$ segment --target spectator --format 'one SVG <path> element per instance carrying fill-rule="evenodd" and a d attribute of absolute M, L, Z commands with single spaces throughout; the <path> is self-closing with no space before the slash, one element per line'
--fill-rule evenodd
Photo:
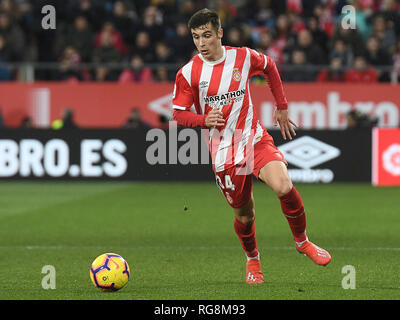
<path fill-rule="evenodd" d="M 226 40 L 225 44 L 229 46 L 237 47 L 241 47 L 244 46 L 244 42 L 242 32 L 238 27 L 234 26 L 234 27 L 228 29 L 227 33 L 226 34 Z"/>
<path fill-rule="evenodd" d="M 0 11 L 5 13 L 9 14 L 12 19 L 18 23 L 21 18 L 21 12 L 18 4 L 13 0 L 2 0 L 0 3 Z"/>
<path fill-rule="evenodd" d="M 317 82 L 344 82 L 345 79 L 344 76 L 345 73 L 343 69 L 342 59 L 339 58 L 339 57 L 335 57 L 331 59 L 331 60 L 329 69 L 325 69 L 320 71 L 318 74 L 317 78 Z"/>
<path fill-rule="evenodd" d="M 303 8 L 302 1 L 296 0 L 286 0 L 286 10 L 289 12 L 297 13 L 295 14 L 298 15 L 302 13 Z"/>
<path fill-rule="evenodd" d="M 400 18 L 399 5 L 398 1 L 394 0 L 383 0 L 382 2 L 381 0 L 380 14 L 382 14 L 387 22 L 388 22 L 388 26 L 389 28 L 393 28 L 395 32 L 395 34 L 399 35 L 400 33 Z"/>
<path fill-rule="evenodd" d="M 296 49 L 292 51 L 290 63 L 293 65 L 288 69 L 284 69 L 283 76 L 283 81 L 292 82 L 310 82 L 315 80 L 314 70 L 310 70 L 310 64 L 309 66 L 305 52 L 300 49 Z"/>
<path fill-rule="evenodd" d="M 106 12 L 104 4 L 104 1 L 100 0 L 80 0 L 78 1 L 68 1 L 69 4 L 68 15 L 70 21 L 73 21 L 74 18 L 78 16 L 84 16 L 93 28 L 93 30 L 99 30 L 106 18 Z M 58 6 L 57 11 L 58 13 Z"/>
<path fill-rule="evenodd" d="M 275 43 L 273 38 L 270 32 L 261 32 L 260 34 L 258 46 L 257 46 L 259 51 L 265 54 L 271 58 L 276 64 L 281 65 L 284 63 L 284 58 L 282 49 Z"/>
<path fill-rule="evenodd" d="M 173 81 L 173 76 L 171 72 L 170 73 L 166 67 L 158 67 L 155 72 L 155 80 L 158 82 L 168 82 Z"/>
<path fill-rule="evenodd" d="M 347 68 L 352 66 L 353 60 L 353 55 L 350 48 L 348 48 L 342 39 L 337 39 L 334 45 L 334 47 L 331 53 L 330 54 L 330 59 L 337 58 L 341 59 L 341 65 Z"/>
<path fill-rule="evenodd" d="M 152 82 L 153 79 L 152 72 L 149 68 L 145 67 L 144 64 L 142 57 L 139 55 L 134 55 L 131 59 L 129 68 L 128 68 L 124 70 L 123 71 L 119 77 L 119 82 L 121 83 L 138 82 L 144 83 L 148 82 Z"/>
<path fill-rule="evenodd" d="M 152 3 L 156 5 L 160 13 L 162 13 L 163 17 L 163 26 L 166 31 L 166 36 L 168 32 L 174 29 L 179 21 L 181 21 L 181 18 L 176 15 L 178 11 L 178 5 L 180 1 L 170 0 L 156 0 Z"/>
<path fill-rule="evenodd" d="M 321 65 L 326 64 L 326 58 L 323 51 L 322 50 L 318 45 L 313 42 L 312 36 L 310 31 L 306 29 L 304 29 L 298 33 L 297 42 L 297 43 L 296 47 L 301 50 L 303 50 L 306 56 L 306 59 L 308 63 L 315 65 Z"/>
<path fill-rule="evenodd" d="M 275 28 L 273 32 L 275 36 L 276 45 L 284 52 L 287 47 L 288 47 L 289 43 L 294 36 L 291 32 L 290 29 L 289 22 L 288 18 L 286 14 L 280 14 L 277 19 Z M 284 61 L 289 60 L 289 56 L 286 60 Z"/>
<path fill-rule="evenodd" d="M 8 14 L 4 13 L 0 13 L 0 34 L 5 40 L 9 49 L 9 61 L 20 61 L 24 60 L 25 37 L 22 30 L 19 25 L 13 22 Z"/>
<path fill-rule="evenodd" d="M 145 31 L 142 31 L 137 34 L 135 45 L 133 49 L 132 50 L 132 54 L 135 54 L 140 55 L 145 63 L 149 63 L 154 62 L 155 58 L 155 55 L 153 47 L 152 47 L 150 38 L 149 34 Z"/>
<path fill-rule="evenodd" d="M 198 10 L 197 5 L 194 0 L 188 0 L 180 2 L 178 12 L 178 17 L 184 21 L 189 21 L 190 17 Z"/>
<path fill-rule="evenodd" d="M 75 48 L 79 54 L 83 62 L 89 62 L 92 56 L 93 52 L 93 34 L 89 27 L 87 19 L 83 16 L 79 16 L 75 18 L 75 19 L 72 27 L 68 30 L 65 41 L 65 46 L 71 46 Z"/>
<path fill-rule="evenodd" d="M 113 41 L 111 32 L 103 32 L 102 34 L 100 46 L 94 50 L 93 62 L 97 64 L 103 64 L 120 62 L 122 58 L 120 52 L 113 45 Z M 96 70 L 96 75 L 95 77 L 97 81 L 114 81 L 118 78 L 118 74 L 115 70 L 111 70 L 103 65 L 104 66 L 99 66 Z"/>
<path fill-rule="evenodd" d="M 346 45 L 350 48 L 354 56 L 359 56 L 365 54 L 365 46 L 362 38 L 360 34 L 357 29 L 343 28 L 341 23 L 338 23 L 336 27 L 335 31 L 330 41 L 330 46 L 329 48 L 331 51 L 336 41 L 339 39 L 343 40 Z"/>
<path fill-rule="evenodd" d="M 318 0 L 310 0 L 306 1 L 301 1 L 301 8 L 302 12 L 301 12 L 303 17 L 306 17 L 309 22 L 310 17 L 311 18 L 316 17 L 314 13 L 314 9 L 316 6 L 320 1 Z"/>
<path fill-rule="evenodd" d="M 211 1 L 187 0 L 183 1 L 165 0 L 71 0 L 67 1 L 53 0 L 47 4 L 56 4 L 57 12 L 57 31 L 41 29 L 42 8 L 45 0 L 0 0 L 0 35 L 4 38 L 0 42 L 0 60 L 4 62 L 16 62 L 31 61 L 48 62 L 59 61 L 59 57 L 64 57 L 64 50 L 68 47 L 74 47 L 82 62 L 91 62 L 95 50 L 101 47 L 102 33 L 112 33 L 112 45 L 120 52 L 119 62 L 136 54 L 142 55 L 145 64 L 162 61 L 155 51 L 155 44 L 159 42 L 167 42 L 177 69 L 191 57 L 194 46 L 186 24 L 191 15 L 201 7 L 209 6 L 218 11 L 223 22 L 225 40 L 227 45 L 252 47 L 267 54 L 280 65 L 291 62 L 291 52 L 296 49 L 304 51 L 309 64 L 326 64 L 335 57 L 341 57 L 344 61 L 343 67 L 349 64 L 350 56 L 366 56 L 368 64 L 393 66 L 393 54 L 396 59 L 396 35 L 400 34 L 400 13 L 398 0 L 306 0 L 231 1 L 225 0 Z M 357 29 L 344 29 L 341 24 L 342 8 L 345 3 L 355 6 Z M 101 65 L 93 78 L 100 81 L 118 79 L 119 74 L 109 73 L 107 65 Z M 54 72 L 49 70 L 35 70 L 35 77 L 39 80 L 54 80 Z M 155 81 L 170 79 L 169 68 L 162 67 L 153 73 Z M 15 75 L 7 69 L 1 69 L 0 79 L 11 80 Z M 367 43 L 372 49 L 375 45 L 368 40 L 371 36 L 377 39 L 380 50 L 366 49 Z M 388 81 L 390 77 L 387 71 L 379 76 L 379 81 Z M 323 54 L 318 54 L 314 47 L 319 47 Z"/>
<path fill-rule="evenodd" d="M 393 70 L 391 76 L 392 81 L 396 83 L 399 82 L 400 82 L 400 37 L 397 41 L 396 49 L 395 50 L 393 56 Z"/>
<path fill-rule="evenodd" d="M 345 81 L 347 82 L 360 83 L 376 83 L 378 80 L 378 74 L 376 70 L 369 67 L 368 66 L 366 61 L 364 57 L 360 56 L 359 56 L 354 59 L 354 64 L 352 69 L 348 70 L 345 74 Z"/>
<path fill-rule="evenodd" d="M 347 124 L 347 128 L 351 129 L 370 128 L 371 128 L 377 125 L 378 120 L 375 118 L 369 118 L 367 115 L 360 112 L 356 110 L 351 110 L 346 114 Z"/>
<path fill-rule="evenodd" d="M 366 49 L 366 57 L 367 63 L 368 63 L 374 66 L 387 66 L 392 64 L 392 60 L 389 54 L 383 50 L 380 46 L 379 40 L 374 36 L 372 36 L 367 40 Z"/>
<path fill-rule="evenodd" d="M 390 22 L 389 21 L 385 21 L 385 19 L 383 15 L 378 15 L 374 18 L 373 23 L 373 28 L 371 36 L 375 37 L 379 40 L 381 48 L 385 51 L 391 53 L 393 53 L 395 49 L 396 43 L 396 36 L 394 32 L 394 29 L 389 27 L 388 26 Z"/>
<path fill-rule="evenodd" d="M 239 47 L 245 46 L 249 47 L 253 47 L 253 42 L 250 34 L 251 32 L 247 25 L 242 25 L 241 27 L 237 26 L 234 26 L 227 29 L 225 35 L 226 40 L 225 41 L 226 45 L 230 46 Z"/>
<path fill-rule="evenodd" d="M 172 52 L 165 42 L 158 42 L 155 47 L 155 62 L 165 64 L 170 64 L 174 62 L 173 55 L 172 57 Z M 160 81 L 173 81 L 175 78 L 175 70 L 174 68 L 173 72 L 168 70 L 168 68 L 164 66 L 159 66 L 161 67 L 157 67 L 156 74 L 157 75 L 159 75 L 155 78 Z"/>
<path fill-rule="evenodd" d="M 29 116 L 26 116 L 22 119 L 20 127 L 22 129 L 29 129 L 34 128 L 32 120 Z"/>
<path fill-rule="evenodd" d="M 131 110 L 130 115 L 126 122 L 123 124 L 123 128 L 127 129 L 131 129 L 140 130 L 138 129 L 146 130 L 150 129 L 150 126 L 146 123 L 142 121 L 141 113 L 140 108 L 136 107 Z"/>
<path fill-rule="evenodd" d="M 74 115 L 74 111 L 71 109 L 68 108 L 64 110 L 63 115 L 63 129 L 77 129 L 78 127 L 76 123 L 75 122 Z"/>
<path fill-rule="evenodd" d="M 366 52 L 365 57 L 368 64 L 376 67 L 385 66 L 389 66 L 393 63 L 391 55 L 387 52 L 383 50 L 380 46 L 379 40 L 374 36 L 368 38 L 366 46 Z M 384 70 L 380 72 L 379 81 L 389 81 L 390 79 L 388 71 Z"/>
<path fill-rule="evenodd" d="M 79 63 L 81 62 L 81 58 L 75 48 L 69 45 L 64 51 L 63 55 L 60 61 L 60 68 L 56 72 L 54 80 L 63 81 L 70 81 L 74 82 L 83 80 L 83 75 L 79 67 Z"/>
<path fill-rule="evenodd" d="M 139 23 L 138 22 L 138 18 L 134 10 L 129 11 L 126 3 L 122 1 L 115 1 L 113 9 L 112 22 L 117 30 L 122 34 L 123 41 L 127 44 L 131 44 L 134 42 Z"/>
<path fill-rule="evenodd" d="M 57 130 L 64 129 L 62 130 L 77 129 L 79 128 L 75 122 L 74 117 L 74 113 L 72 109 L 66 108 L 68 109 L 64 109 L 62 115 L 62 119 L 58 119 L 54 121 L 53 120 L 52 126 L 51 124 L 52 129 Z"/>
<path fill-rule="evenodd" d="M 122 36 L 120 32 L 116 30 L 112 22 L 110 21 L 104 23 L 102 30 L 96 35 L 95 42 L 95 48 L 97 48 L 101 46 L 103 34 L 107 34 L 111 35 L 111 45 L 123 55 L 125 55 L 128 53 L 128 49 L 123 40 Z"/>
<path fill-rule="evenodd" d="M 161 13 L 156 6 L 150 6 L 145 9 L 143 16 L 142 24 L 139 26 L 139 30 L 148 34 L 149 38 L 149 42 L 154 43 L 163 40 L 165 37 L 164 29 L 162 26 L 163 21 L 163 17 Z"/>
<path fill-rule="evenodd" d="M 287 9 L 286 8 L 286 1 L 276 0 L 271 0 L 270 3 L 270 8 L 274 15 L 277 16 L 278 16 L 285 13 Z"/>
<path fill-rule="evenodd" d="M 321 29 L 319 25 L 319 21 L 317 17 L 316 16 L 312 16 L 307 20 L 308 28 L 314 41 L 324 52 L 327 57 L 328 55 L 328 48 L 329 38 L 326 32 Z"/>
<path fill-rule="evenodd" d="M 238 14 L 237 8 L 231 3 L 233 1 L 222 0 L 218 0 L 214 2 L 216 7 L 214 8 L 220 18 L 222 26 L 223 25 L 230 26 L 234 26 L 235 20 Z"/>
<path fill-rule="evenodd" d="M 166 42 L 159 42 L 155 44 L 155 60 L 153 61 L 160 63 L 171 63 L 175 60 L 173 58 L 171 49 L 168 46 Z"/>
<path fill-rule="evenodd" d="M 333 35 L 334 31 L 334 20 L 335 18 L 333 14 L 332 6 L 331 4 L 327 5 L 324 5 L 321 1 L 317 1 L 321 3 L 316 4 L 313 9 L 313 15 L 318 18 L 320 29 L 324 32 L 330 37 Z"/>
<path fill-rule="evenodd" d="M 303 19 L 299 14 L 300 13 L 294 10 L 288 10 L 287 14 L 290 26 L 291 26 L 291 31 L 296 34 L 307 28 Z"/>
<path fill-rule="evenodd" d="M 181 63 L 185 63 L 188 57 L 190 57 L 192 51 L 194 47 L 192 38 L 187 27 L 186 23 L 182 22 L 177 22 L 175 30 L 175 35 L 170 38 L 169 45 L 171 49 L 172 47 L 175 62 Z"/>
<path fill-rule="evenodd" d="M 10 54 L 9 49 L 7 45 L 6 40 L 1 34 L 0 36 L 0 63 L 3 64 L 9 62 L 10 56 Z M 12 74 L 9 67 L 5 66 L 0 66 L 0 81 L 8 81 L 12 80 Z"/>

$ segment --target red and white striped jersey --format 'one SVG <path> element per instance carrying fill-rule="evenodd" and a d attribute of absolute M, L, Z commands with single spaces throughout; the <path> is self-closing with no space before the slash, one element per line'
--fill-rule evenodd
<path fill-rule="evenodd" d="M 195 112 L 199 115 L 205 115 L 213 108 L 218 108 L 223 114 L 226 124 L 222 127 L 211 127 L 209 133 L 209 147 L 215 171 L 220 172 L 232 166 L 246 161 L 246 157 L 249 153 L 250 148 L 261 139 L 263 135 L 268 134 L 257 118 L 252 102 L 249 87 L 249 78 L 257 74 L 266 73 L 266 69 L 269 63 L 275 64 L 268 56 L 246 47 L 235 47 L 223 46 L 223 55 L 219 60 L 211 62 L 206 60 L 199 54 L 195 56 L 184 66 L 177 73 L 174 90 L 172 104 L 173 109 L 178 110 Z M 286 103 L 286 97 L 278 101 L 278 107 L 285 108 L 280 102 Z M 281 84 L 278 74 L 279 83 Z"/>

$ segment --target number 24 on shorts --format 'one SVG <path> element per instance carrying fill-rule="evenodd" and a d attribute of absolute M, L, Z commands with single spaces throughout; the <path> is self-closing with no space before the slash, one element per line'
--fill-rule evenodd
<path fill-rule="evenodd" d="M 224 178 L 225 182 L 225 186 L 222 182 L 221 178 L 218 176 L 216 176 L 217 185 L 223 190 L 224 189 L 228 189 L 235 190 L 235 186 L 232 182 L 231 177 L 229 175 L 225 175 Z"/>

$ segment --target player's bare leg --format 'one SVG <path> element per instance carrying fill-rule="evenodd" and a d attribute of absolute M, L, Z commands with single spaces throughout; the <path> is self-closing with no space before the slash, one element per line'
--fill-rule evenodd
<path fill-rule="evenodd" d="M 234 227 L 235 231 L 238 236 L 242 246 L 245 252 L 247 257 L 246 272 L 246 283 L 264 283 L 263 275 L 261 270 L 260 257 L 259 252 L 257 248 L 257 244 L 255 232 L 255 220 L 254 199 L 252 194 L 250 200 L 243 206 L 239 208 L 234 208 L 235 219 L 234 222 Z"/>
<path fill-rule="evenodd" d="M 325 250 L 317 246 L 308 240 L 306 233 L 306 220 L 303 203 L 301 198 L 295 187 L 294 187 L 290 178 L 285 164 L 280 161 L 271 161 L 264 166 L 260 171 L 259 178 L 271 188 L 276 194 L 280 200 L 283 213 L 287 219 L 293 235 L 296 249 L 310 258 L 316 264 L 324 266 L 328 264 L 331 260 L 330 254 Z"/>

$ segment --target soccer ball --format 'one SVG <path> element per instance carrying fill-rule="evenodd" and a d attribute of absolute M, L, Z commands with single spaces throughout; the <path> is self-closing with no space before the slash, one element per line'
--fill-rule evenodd
<path fill-rule="evenodd" d="M 90 277 L 94 285 L 98 288 L 103 291 L 116 291 L 120 289 L 126 285 L 129 279 L 130 275 L 130 269 L 127 262 L 120 255 L 113 253 L 106 253 L 97 257 L 93 262 L 90 269 Z"/>

